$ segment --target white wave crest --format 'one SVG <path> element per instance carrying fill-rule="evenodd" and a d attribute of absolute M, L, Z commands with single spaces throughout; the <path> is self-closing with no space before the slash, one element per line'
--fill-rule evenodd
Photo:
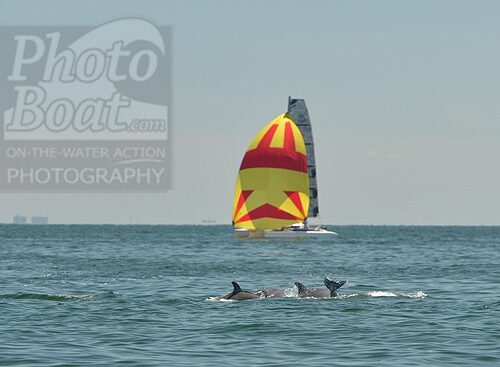
<path fill-rule="evenodd" d="M 412 298 L 423 298 L 427 297 L 427 294 L 425 292 L 421 291 L 416 291 L 418 292 L 410 293 L 406 294 L 407 297 Z"/>
<path fill-rule="evenodd" d="M 236 300 L 226 299 L 222 298 L 219 296 L 212 296 L 214 297 L 210 297 L 206 298 L 207 301 L 211 301 L 226 302 L 236 302 Z"/>
<path fill-rule="evenodd" d="M 395 297 L 399 296 L 395 293 L 388 291 L 371 291 L 366 294 L 372 297 Z"/>
<path fill-rule="evenodd" d="M 426 293 L 422 291 L 413 292 L 409 293 L 402 293 L 387 291 L 373 291 L 365 293 L 369 296 L 375 298 L 380 297 L 396 297 L 417 298 L 423 298 L 428 297 Z"/>
<path fill-rule="evenodd" d="M 288 288 L 284 290 L 285 297 L 290 297 L 297 298 L 298 296 L 298 291 L 296 287 L 292 287 L 294 288 Z"/>

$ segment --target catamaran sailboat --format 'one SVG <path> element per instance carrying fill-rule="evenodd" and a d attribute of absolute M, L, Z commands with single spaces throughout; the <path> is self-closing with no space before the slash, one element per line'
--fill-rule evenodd
<path fill-rule="evenodd" d="M 313 138 L 309 116 L 304 99 L 289 99 L 287 113 L 281 114 L 263 128 L 251 142 L 243 158 L 237 178 L 233 208 L 233 223 L 236 237 L 285 238 L 336 235 L 336 233 L 319 226 L 313 227 L 308 225 L 307 218 L 319 216 L 318 196 Z"/>

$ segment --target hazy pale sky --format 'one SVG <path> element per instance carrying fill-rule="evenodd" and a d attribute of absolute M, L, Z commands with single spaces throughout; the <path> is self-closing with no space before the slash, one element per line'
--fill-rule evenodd
<path fill-rule="evenodd" d="M 98 25 L 121 17 L 141 17 L 159 25 L 172 25 L 174 29 L 174 145 L 174 191 L 164 194 L 0 194 L 0 222 L 10 222 L 15 214 L 49 216 L 50 223 L 198 223 L 210 217 L 220 223 L 230 223 L 233 192 L 237 170 L 246 147 L 257 132 L 269 121 L 286 110 L 288 96 L 305 99 L 311 116 L 316 147 L 321 223 L 337 224 L 500 224 L 500 1 L 447 0 L 409 1 L 144 1 L 0 1 L 0 25 Z"/>

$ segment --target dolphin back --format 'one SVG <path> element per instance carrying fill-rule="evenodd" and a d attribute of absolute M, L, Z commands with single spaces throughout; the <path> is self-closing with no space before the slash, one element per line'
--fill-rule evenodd
<path fill-rule="evenodd" d="M 234 282 L 231 282 L 233 286 L 233 292 L 226 296 L 223 296 L 224 299 L 233 300 L 246 300 L 251 299 L 260 298 L 258 295 L 254 294 L 242 289 L 241 288 L 237 282 L 233 281 Z"/>

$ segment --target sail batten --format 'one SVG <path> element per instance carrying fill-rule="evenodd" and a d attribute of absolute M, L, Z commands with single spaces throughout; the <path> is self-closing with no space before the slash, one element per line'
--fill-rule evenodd
<path fill-rule="evenodd" d="M 236 228 L 255 230 L 278 229 L 306 219 L 309 206 L 309 177 L 308 172 L 307 149 L 300 130 L 288 114 L 282 114 L 268 124 L 261 130 L 250 144 L 243 158 L 237 178 L 233 208 L 233 223 Z"/>

